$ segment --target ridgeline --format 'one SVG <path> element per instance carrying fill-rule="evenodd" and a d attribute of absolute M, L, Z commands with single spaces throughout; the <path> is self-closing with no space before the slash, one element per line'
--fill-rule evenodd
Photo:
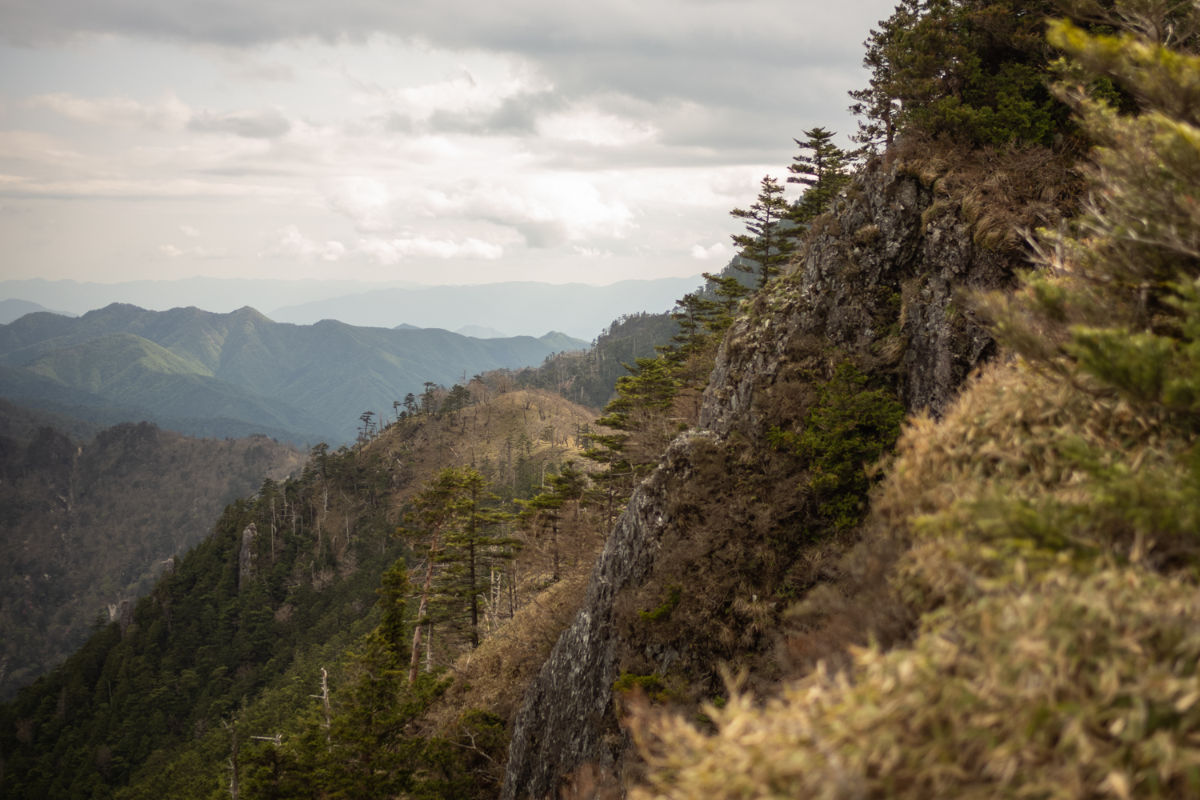
<path fill-rule="evenodd" d="M 867 40 L 871 85 L 856 94 L 864 153 L 840 151 L 820 127 L 806 131 L 790 173 L 806 187 L 800 201 L 780 204 L 781 184 L 767 175 L 754 205 L 732 212 L 748 226 L 739 260 L 679 302 L 654 353 L 638 349 L 599 418 L 564 398 L 597 402 L 610 355 L 551 360 L 534 372 L 491 372 L 448 390 L 433 386 L 383 425 L 366 418 L 355 446 L 314 451 L 302 476 L 230 505 L 212 533 L 123 618 L 99 630 L 72 659 L 0 709 L 4 796 L 69 798 L 606 797 L 660 798 L 1034 796 L 1190 797 L 1197 793 L 1200 631 L 1200 482 L 1196 446 L 1200 369 L 1200 12 L 1194 4 L 904 0 Z"/>

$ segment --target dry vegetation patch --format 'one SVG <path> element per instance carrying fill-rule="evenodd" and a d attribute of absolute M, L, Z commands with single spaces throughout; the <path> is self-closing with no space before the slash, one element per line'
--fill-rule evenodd
<path fill-rule="evenodd" d="M 817 589 L 791 612 L 794 629 L 787 652 L 802 665 L 835 642 L 853 641 L 856 621 L 887 619 L 888 601 L 904 598 L 899 616 L 923 614 L 917 634 L 903 647 L 850 647 L 845 662 L 826 662 L 764 704 L 739 691 L 723 706 L 704 707 L 712 728 L 643 709 L 630 726 L 649 767 L 646 786 L 634 792 L 636 798 L 724 797 L 1183 797 L 1200 793 L 1200 615 L 1200 592 L 1193 578 L 1200 492 L 1192 467 L 1192 440 L 1119 400 L 1099 397 L 1013 362 L 985 369 L 940 423 L 922 417 L 909 423 L 860 544 L 838 563 L 842 578 Z"/>

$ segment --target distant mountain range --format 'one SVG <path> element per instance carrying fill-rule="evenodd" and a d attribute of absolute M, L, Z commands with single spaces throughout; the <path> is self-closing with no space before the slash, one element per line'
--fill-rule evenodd
<path fill-rule="evenodd" d="M 165 310 L 181 306 L 194 306 L 218 313 L 232 312 L 242 305 L 258 308 L 274 321 L 308 324 L 331 318 L 350 324 L 393 328 L 400 324 L 456 330 L 468 325 L 512 335 L 539 335 L 550 329 L 591 341 L 614 319 L 624 314 L 668 311 L 679 297 L 696 288 L 703 280 L 695 277 L 624 281 L 605 286 L 516 282 L 460 286 L 443 286 L 345 281 L 299 281 L 195 278 L 183 280 L 135 281 L 112 284 L 42 279 L 0 281 L 0 323 L 7 323 L 28 312 L 44 309 L 66 314 L 79 314 L 117 302 L 154 310 Z M 7 311 L 4 299 L 25 304 Z"/>
<path fill-rule="evenodd" d="M 20 299 L 2 299 L 0 303 L 0 324 L 7 324 L 27 314 L 42 311 L 54 311 L 40 304 Z"/>
<path fill-rule="evenodd" d="M 391 327 L 402 322 L 424 327 L 458 328 L 469 325 L 501 331 L 524 332 L 558 330 L 590 341 L 620 315 L 644 311 L 661 312 L 672 309 L 676 300 L 699 286 L 699 278 L 672 278 L 642 281 L 625 281 L 605 286 L 513 282 L 468 286 L 442 286 L 387 288 L 273 309 L 268 315 L 276 321 L 309 324 L 325 319 L 335 319 L 352 324 Z"/>
<path fill-rule="evenodd" d="M 152 312 L 132 305 L 116 304 L 73 318 L 39 311 L 0 327 L 0 396 L 19 404 L 69 415 L 100 424 L 145 420 L 192 435 L 225 437 L 259 433 L 302 444 L 339 444 L 353 439 L 364 410 L 386 417 L 408 392 L 419 394 L 427 381 L 447 386 L 488 370 L 540 364 L 551 353 L 586 347 L 587 343 L 554 331 L 541 337 L 473 338 L 438 329 L 358 327 L 327 319 L 314 325 L 277 324 L 249 306 L 223 315 L 191 307 Z"/>

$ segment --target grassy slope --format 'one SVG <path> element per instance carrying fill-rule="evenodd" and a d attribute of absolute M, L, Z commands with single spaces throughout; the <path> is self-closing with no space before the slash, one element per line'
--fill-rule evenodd
<path fill-rule="evenodd" d="M 680 719 L 644 712 L 635 729 L 652 768 L 652 783 L 635 797 L 759 797 L 763 785 L 811 796 L 995 796 L 1020 792 L 1077 797 L 1099 788 L 1115 795 L 1185 796 L 1194 791 L 1196 755 L 1188 732 L 1200 723 L 1200 681 L 1194 671 L 1200 640 L 1195 620 L 1200 594 L 1190 580 L 1161 575 L 1157 568 L 1190 544 L 1196 489 L 1181 467 L 1192 444 L 1117 400 L 1098 400 L 1018 365 L 991 366 L 942 420 L 916 419 L 905 433 L 869 521 L 865 540 L 842 567 L 880 553 L 902 553 L 897 563 L 863 567 L 876 581 L 815 596 L 794 612 L 805 621 L 792 636 L 795 648 L 811 647 L 811 638 L 846 636 L 847 616 L 869 619 L 889 603 L 923 615 L 913 642 L 888 653 L 875 646 L 851 652 L 851 683 L 823 669 L 786 687 L 763 708 L 742 694 L 721 709 L 709 708 L 716 733 L 702 732 Z M 1101 464 L 1080 456 L 1086 450 L 1103 455 Z"/>

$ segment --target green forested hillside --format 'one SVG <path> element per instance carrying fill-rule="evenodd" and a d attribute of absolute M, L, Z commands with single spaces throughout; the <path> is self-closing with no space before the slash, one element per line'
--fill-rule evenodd
<path fill-rule="evenodd" d="M 476 339 L 434 329 L 360 328 L 329 320 L 310 326 L 276 324 L 249 307 L 229 314 L 214 314 L 190 307 L 154 312 L 116 303 L 73 319 L 46 313 L 31 314 L 0 328 L 0 393 L 14 401 L 108 422 L 114 418 L 146 419 L 196 435 L 242 435 L 256 431 L 311 444 L 323 440 L 338 444 L 354 439 L 361 413 L 387 414 L 409 393 L 419 393 L 426 382 L 450 385 L 490 369 L 519 367 L 539 363 L 551 353 L 584 344 L 559 334 L 501 339 Z"/>
<path fill-rule="evenodd" d="M 656 348 L 669 344 L 678 327 L 668 313 L 630 315 L 616 320 L 598 336 L 591 348 L 584 351 L 564 352 L 550 357 L 541 366 L 518 371 L 514 378 L 522 385 L 554 390 L 573 401 L 592 408 L 602 408 L 613 396 L 617 379 L 628 374 L 639 358 L 655 356 Z"/>
<path fill-rule="evenodd" d="M 416 566 L 430 548 L 411 515 L 413 497 L 445 467 L 474 465 L 497 495 L 526 498 L 554 480 L 570 457 L 579 460 L 580 431 L 592 415 L 549 393 L 499 391 L 475 382 L 469 402 L 454 402 L 445 394 L 352 449 L 316 448 L 301 477 L 281 482 L 265 481 L 257 493 L 230 504 L 205 542 L 172 564 L 148 595 L 96 630 L 85 646 L 62 667 L 21 693 L 2 713 L 3 795 L 18 797 L 209 797 L 222 791 L 234 731 L 241 737 L 246 784 L 269 782 L 273 754 L 250 735 L 284 732 L 299 747 L 321 735 L 321 705 L 309 696 L 319 692 L 322 668 L 333 691 L 334 735 L 359 748 L 366 732 L 337 727 L 359 723 L 363 648 L 373 653 L 369 633 L 389 612 L 374 602 L 385 570 L 408 559 Z M 559 593 L 561 581 L 583 569 L 595 538 L 548 543 L 537 532 L 534 518 L 503 520 L 505 549 L 521 546 L 517 561 L 496 561 L 487 583 L 497 589 L 480 624 L 492 630 L 546 588 Z M 439 594 L 432 602 L 429 666 L 444 668 L 465 648 L 454 601 Z M 417 710 L 454 687 L 432 673 L 422 677 Z M 452 776 L 431 781 L 454 796 L 474 779 Z M 429 763 L 466 764 L 450 750 Z M 308 761 L 306 770 L 362 769 Z M 565 519 L 555 525 L 564 537 L 580 525 Z M 431 748 L 454 748 L 430 729 Z M 122 477 L 106 469 L 107 481 Z M 553 576 L 552 560 L 563 572 Z"/>
<path fill-rule="evenodd" d="M 105 620 L 150 589 L 172 559 L 203 539 L 223 505 L 254 490 L 266 475 L 282 478 L 302 466 L 302 453 L 263 437 L 234 440 L 197 440 L 142 424 L 126 424 L 77 438 L 47 424 L 46 417 L 7 405 L 2 414 L 5 431 L 0 436 L 0 544 L 6 557 L 0 572 L 0 697 L 11 698 L 17 690 L 62 661 L 85 641 L 99 618 Z"/>

